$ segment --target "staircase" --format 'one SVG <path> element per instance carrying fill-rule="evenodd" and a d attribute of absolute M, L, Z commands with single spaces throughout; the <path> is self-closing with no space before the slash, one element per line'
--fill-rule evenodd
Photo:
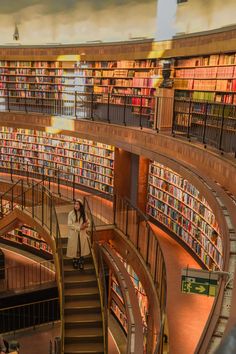
<path fill-rule="evenodd" d="M 102 310 L 100 295 L 96 272 L 92 256 L 85 258 L 84 270 L 73 269 L 72 260 L 65 257 L 67 242 L 67 238 L 61 237 L 60 230 L 62 225 L 58 223 L 57 213 L 54 204 L 55 200 L 50 192 L 41 182 L 25 188 L 22 179 L 16 183 L 0 197 L 1 225 L 1 231 L 4 232 L 15 227 L 20 222 L 26 223 L 33 227 L 38 227 L 52 242 L 52 250 L 54 245 L 58 247 L 55 257 L 57 257 L 63 281 L 62 286 L 62 295 L 64 292 L 64 300 L 62 318 L 62 326 L 64 323 L 64 339 L 64 350 L 61 354 L 92 354 L 90 353 L 104 354 L 107 341 L 107 328 Z"/>
<path fill-rule="evenodd" d="M 103 328 L 99 290 L 97 282 L 95 270 L 92 257 L 86 257 L 85 260 L 84 270 L 74 269 L 72 264 L 72 260 L 65 257 L 66 243 L 64 243 L 63 247 L 64 279 L 64 354 L 73 354 L 78 353 L 82 354 L 95 353 L 101 354 L 104 353 L 104 349 Z"/>

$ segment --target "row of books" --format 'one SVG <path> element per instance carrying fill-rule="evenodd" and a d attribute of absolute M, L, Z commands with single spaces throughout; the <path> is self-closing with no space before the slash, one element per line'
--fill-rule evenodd
<path fill-rule="evenodd" d="M 185 179 L 174 171 L 157 162 L 152 162 L 154 163 L 150 164 L 149 171 L 150 174 L 162 179 L 179 188 L 179 189 L 193 197 L 199 201 L 206 207 L 210 210 L 211 210 L 208 203 L 207 202 L 204 197 L 200 195 L 200 193 L 197 188 L 190 183 Z"/>
<path fill-rule="evenodd" d="M 185 193 L 181 190 L 173 185 L 155 177 L 156 176 L 149 175 L 149 186 L 150 194 L 158 199 L 168 203 L 171 206 L 173 206 L 188 218 L 193 221 L 196 220 L 197 224 L 201 218 L 210 224 L 213 228 L 217 228 L 217 223 L 214 214 L 206 207 L 193 197 Z"/>
<path fill-rule="evenodd" d="M 179 59 L 176 61 L 175 66 L 182 66 L 186 67 L 199 66 L 207 66 L 228 65 L 232 65 L 236 64 L 236 54 L 234 53 L 232 54 L 217 54 L 206 56 L 202 56 L 189 58 Z"/>
<path fill-rule="evenodd" d="M 169 205 L 165 202 L 161 200 L 155 198 L 150 194 L 149 193 L 148 199 L 148 203 L 154 208 L 168 216 L 174 221 L 179 224 L 188 232 L 192 235 L 193 235 L 199 232 L 199 229 L 209 240 L 211 237 L 214 229 L 206 222 L 195 214 L 194 217 L 194 221 L 189 218 L 188 218 L 181 212 Z M 196 221 L 197 223 L 193 222 Z"/>
<path fill-rule="evenodd" d="M 206 200 L 194 186 L 185 179 L 169 168 L 157 162 L 152 162 L 149 167 L 148 190 L 148 196 L 147 213 L 166 226 L 178 236 L 181 237 L 202 260 L 212 267 L 221 268 L 222 262 L 222 254 L 223 250 L 219 227 L 215 216 Z"/>
<path fill-rule="evenodd" d="M 9 239 L 15 242 L 17 242 L 21 244 L 25 244 L 31 247 L 33 247 L 39 250 L 42 250 L 51 254 L 52 252 L 51 248 L 48 245 L 40 236 L 36 231 L 29 227 L 25 225 L 21 226 L 23 227 L 17 228 L 8 233 L 3 236 L 4 238 Z"/>
<path fill-rule="evenodd" d="M 167 215 L 155 208 L 148 204 L 147 209 L 147 213 L 154 218 L 164 225 L 173 232 L 185 242 L 201 260 L 209 270 L 217 270 L 222 269 L 223 261 L 223 257 L 219 254 L 213 259 L 210 254 L 206 251 L 204 249 L 192 236 L 182 225 L 171 219 L 171 217 Z M 195 246 L 198 244 L 200 246 Z M 200 249 L 200 251 L 197 250 Z"/>
<path fill-rule="evenodd" d="M 216 80 L 218 79 L 210 80 L 189 79 L 180 79 L 174 82 L 174 87 L 179 90 L 194 90 L 215 91 L 220 91 L 224 92 L 231 91 L 236 92 L 236 79 L 232 80 Z"/>
<path fill-rule="evenodd" d="M 236 92 L 234 93 L 226 93 L 201 91 L 192 91 L 194 92 L 189 91 L 177 90 L 175 92 L 175 97 L 178 98 L 190 100 L 200 100 L 210 102 L 233 104 L 235 105 L 236 103 Z"/>
<path fill-rule="evenodd" d="M 202 67 L 198 68 L 180 69 L 176 69 L 175 73 L 175 77 L 178 78 L 200 79 L 212 79 L 231 78 L 236 78 L 236 66 L 227 66 L 223 67 L 219 66 L 220 67 L 215 66 L 217 67 L 208 67 L 204 68 Z"/>
<path fill-rule="evenodd" d="M 1 166 L 5 168 L 11 168 L 15 170 L 22 167 L 30 173 L 44 174 L 50 176 L 55 176 L 55 170 L 60 170 L 60 178 L 70 179 L 69 175 L 71 174 L 71 180 L 73 180 L 73 174 L 76 174 L 75 178 L 78 183 L 98 189 L 112 192 L 113 188 L 113 175 L 114 153 L 114 147 L 104 144 L 91 141 L 86 139 L 82 139 L 55 134 L 55 135 L 44 132 L 38 132 L 34 130 L 26 129 L 1 127 L 0 131 L 1 147 Z"/>

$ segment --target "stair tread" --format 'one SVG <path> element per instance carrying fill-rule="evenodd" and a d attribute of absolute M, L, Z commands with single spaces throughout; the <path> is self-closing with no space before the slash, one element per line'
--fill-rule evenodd
<path fill-rule="evenodd" d="M 102 321 L 102 317 L 100 312 L 96 313 L 78 313 L 66 314 L 65 317 L 65 322 L 87 322 Z"/>
<path fill-rule="evenodd" d="M 79 282 L 88 281 L 92 281 L 96 280 L 96 275 L 94 274 L 88 274 L 82 271 L 77 270 L 71 274 L 65 274 L 64 277 L 64 282 Z"/>
<path fill-rule="evenodd" d="M 75 269 L 73 268 L 73 264 L 72 260 L 69 264 L 65 264 L 64 266 L 64 270 L 71 270 L 75 271 Z M 90 263 L 86 264 L 85 262 L 84 267 L 85 271 L 87 269 L 91 270 L 94 269 L 94 265 Z"/>
<path fill-rule="evenodd" d="M 86 288 L 68 288 L 64 289 L 64 294 L 67 295 L 79 295 L 77 296 L 84 295 L 95 295 L 99 294 L 98 288 L 94 287 L 89 288 L 85 287 Z"/>
<path fill-rule="evenodd" d="M 92 307 L 97 308 L 101 306 L 100 303 L 100 301 L 95 299 L 91 299 L 83 300 L 77 299 L 75 300 L 67 300 L 65 303 L 64 307 L 65 309 L 76 308 L 90 308 Z"/>
<path fill-rule="evenodd" d="M 82 327 L 80 328 L 69 328 L 65 330 L 65 338 L 72 337 L 82 337 L 80 336 L 86 337 L 103 336 L 103 331 L 102 327 L 88 327 L 84 328 Z"/>
<path fill-rule="evenodd" d="M 103 352 L 104 348 L 103 343 L 98 342 L 90 343 L 86 342 L 86 343 L 81 342 L 79 343 L 65 343 L 64 350 L 65 354 L 67 352 L 80 353 L 82 350 L 82 353 L 99 353 Z"/>

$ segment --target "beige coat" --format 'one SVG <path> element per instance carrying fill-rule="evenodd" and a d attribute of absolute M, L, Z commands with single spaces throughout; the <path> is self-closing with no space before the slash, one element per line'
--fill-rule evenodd
<path fill-rule="evenodd" d="M 88 228 L 83 230 L 80 230 L 80 228 L 83 223 L 82 217 L 80 220 L 80 213 L 78 210 L 78 222 L 76 222 L 76 216 L 74 210 L 72 210 L 68 215 L 68 226 L 69 230 L 68 237 L 67 251 L 66 256 L 70 258 L 75 258 L 79 255 L 80 256 L 87 256 L 90 252 L 90 250 L 88 241 L 89 235 L 88 237 L 87 232 Z M 80 237 L 80 249 L 78 244 L 78 242 Z M 79 253 L 76 252 L 78 251 Z"/>

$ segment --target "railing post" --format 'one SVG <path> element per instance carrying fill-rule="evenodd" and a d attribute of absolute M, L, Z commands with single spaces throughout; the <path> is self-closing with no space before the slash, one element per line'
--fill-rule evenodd
<path fill-rule="evenodd" d="M 158 251 L 159 246 L 157 240 L 156 243 L 156 247 L 155 260 L 154 275 L 154 280 L 155 286 L 157 282 L 156 281 L 157 269 L 157 265 Z"/>
<path fill-rule="evenodd" d="M 115 226 L 116 222 L 116 212 L 117 208 L 116 204 L 117 200 L 117 196 L 115 193 L 113 196 L 113 223 Z"/>
<path fill-rule="evenodd" d="M 205 146 L 206 142 L 205 140 L 206 130 L 207 123 L 208 109 L 208 102 L 206 102 L 205 109 L 205 115 L 203 131 L 203 136 L 202 140 L 203 139 L 202 141 Z"/>
<path fill-rule="evenodd" d="M 50 198 L 50 235 L 52 235 L 52 213 L 53 205 L 52 198 Z"/>
<path fill-rule="evenodd" d="M 23 180 L 21 180 L 21 205 L 22 211 L 24 208 L 24 193 Z"/>
<path fill-rule="evenodd" d="M 110 122 L 110 94 L 108 91 L 108 95 L 107 110 L 107 120 L 109 124 Z"/>
<path fill-rule="evenodd" d="M 129 207 L 127 202 L 126 209 L 126 221 L 125 230 L 125 234 L 129 239 L 128 230 L 128 215 Z"/>
<path fill-rule="evenodd" d="M 171 132 L 172 136 L 176 135 L 175 134 L 175 113 L 176 113 L 175 109 L 176 105 L 176 100 L 174 96 L 173 111 L 172 125 Z"/>
<path fill-rule="evenodd" d="M 191 99 L 190 98 L 189 105 L 188 116 L 187 131 L 187 138 L 190 139 L 190 133 L 189 135 L 190 131 L 191 113 L 192 103 Z"/>
<path fill-rule="evenodd" d="M 34 183 L 32 180 L 32 216 L 34 219 L 34 200 L 35 196 L 34 189 Z"/>
<path fill-rule="evenodd" d="M 225 106 L 224 104 L 222 113 L 221 126 L 220 134 L 219 143 L 219 150 L 222 150 L 222 141 L 223 137 L 224 125 L 224 118 L 225 110 Z"/>
<path fill-rule="evenodd" d="M 60 176 L 59 175 L 60 171 L 58 166 L 57 173 L 57 181 L 58 193 L 59 197 L 61 195 L 60 190 Z"/>
<path fill-rule="evenodd" d="M 149 258 L 149 253 L 150 239 L 150 227 L 147 223 L 146 225 L 148 226 L 148 231 L 147 238 L 148 236 L 147 245 L 146 260 L 146 265 L 149 266 L 148 260 Z"/>
<path fill-rule="evenodd" d="M 74 99 L 75 99 L 74 103 L 75 117 L 77 120 L 77 91 L 75 91 Z"/>
<path fill-rule="evenodd" d="M 11 190 L 11 211 L 13 211 L 13 206 L 14 208 L 13 202 L 14 198 L 13 187 Z"/>
<path fill-rule="evenodd" d="M 12 163 L 12 156 L 10 159 L 10 170 L 11 182 L 13 182 L 13 170 L 12 165 L 13 161 Z"/>
<path fill-rule="evenodd" d="M 29 184 L 29 164 L 27 160 L 26 168 L 27 182 L 28 186 Z"/>
<path fill-rule="evenodd" d="M 8 110 L 10 113 L 10 92 L 8 88 L 7 89 L 7 102 Z"/>
<path fill-rule="evenodd" d="M 44 166 L 43 164 L 42 169 L 42 177 L 43 187 L 44 185 L 45 175 Z"/>
<path fill-rule="evenodd" d="M 25 88 L 24 93 L 24 101 L 25 111 L 27 114 L 27 101 L 26 97 L 27 91 Z"/>
<path fill-rule="evenodd" d="M 125 93 L 124 98 L 124 103 L 123 118 L 123 123 L 125 127 L 126 125 L 126 106 L 127 100 L 127 96 Z"/>
<path fill-rule="evenodd" d="M 75 200 L 75 174 L 73 174 L 73 178 L 72 191 L 72 199 Z"/>
<path fill-rule="evenodd" d="M 42 186 L 42 196 L 41 194 L 42 202 L 42 227 L 44 224 L 44 186 Z"/>
<path fill-rule="evenodd" d="M 142 95 L 140 98 L 140 110 L 139 119 L 140 129 L 142 129 Z"/>
<path fill-rule="evenodd" d="M 92 91 L 91 94 L 91 117 L 90 117 L 93 122 L 94 120 L 93 112 L 94 102 L 94 91 Z"/>
<path fill-rule="evenodd" d="M 138 213 L 137 215 L 137 239 L 136 248 L 139 252 L 139 238 L 140 224 L 140 219 Z"/>

